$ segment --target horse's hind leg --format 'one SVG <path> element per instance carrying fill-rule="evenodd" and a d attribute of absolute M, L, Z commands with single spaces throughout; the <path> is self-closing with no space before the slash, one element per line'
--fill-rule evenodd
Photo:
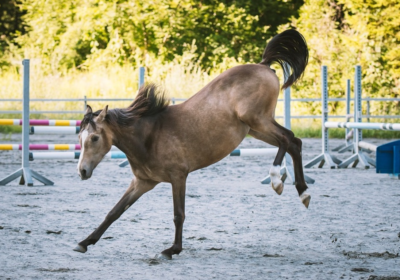
<path fill-rule="evenodd" d="M 305 182 L 304 177 L 301 153 L 302 143 L 300 139 L 295 137 L 294 136 L 293 132 L 279 125 L 275 120 L 271 119 L 272 120 L 266 120 L 252 125 L 249 134 L 258 139 L 278 147 L 278 151 L 272 167 L 270 170 L 271 182 L 273 188 L 279 195 L 283 190 L 283 183 L 280 178 L 280 167 L 284 158 L 285 153 L 288 152 L 291 156 L 293 160 L 296 188 L 303 204 L 308 208 L 310 200 L 310 195 L 306 194 L 305 192 L 308 187 Z"/>
<path fill-rule="evenodd" d="M 101 237 L 111 224 L 115 221 L 135 202 L 145 193 L 154 188 L 158 183 L 153 181 L 141 180 L 136 178 L 132 180 L 132 181 L 129 187 L 125 193 L 120 200 L 107 215 L 105 219 L 98 228 L 89 235 L 85 240 L 81 241 L 75 249 L 73 250 L 83 253 L 87 252 L 87 246 L 96 244 L 96 243 Z"/>
<path fill-rule="evenodd" d="M 169 248 L 163 251 L 162 255 L 168 259 L 172 259 L 172 255 L 179 254 L 182 250 L 182 237 L 183 225 L 185 218 L 185 202 L 186 182 L 187 174 L 180 175 L 175 175 L 171 183 L 172 183 L 173 201 L 174 213 L 175 237 L 173 245 Z"/>

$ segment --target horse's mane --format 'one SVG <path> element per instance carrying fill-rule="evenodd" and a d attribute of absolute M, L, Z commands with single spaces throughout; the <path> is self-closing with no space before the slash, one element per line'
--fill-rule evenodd
<path fill-rule="evenodd" d="M 119 109 L 113 109 L 109 110 L 106 119 L 111 125 L 117 125 L 127 126 L 132 123 L 133 120 L 140 118 L 156 115 L 165 110 L 169 105 L 170 100 L 166 96 L 165 91 L 158 86 L 154 84 L 149 84 L 141 87 L 136 97 L 133 101 L 127 108 Z M 89 123 L 95 130 L 96 126 L 93 118 L 99 115 L 102 110 L 97 111 L 92 113 L 86 113 L 81 123 L 81 129 Z"/>

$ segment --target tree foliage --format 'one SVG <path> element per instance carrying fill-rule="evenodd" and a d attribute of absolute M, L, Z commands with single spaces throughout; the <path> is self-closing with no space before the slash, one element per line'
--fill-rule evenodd
<path fill-rule="evenodd" d="M 20 10 L 18 5 L 20 1 L 12 0 L 2 0 L 0 3 L 0 54 L 6 51 L 8 45 L 13 42 L 15 38 L 19 36 L 25 32 L 25 24 L 22 19 L 24 12 Z M 0 63 L 0 67 L 3 65 Z"/>
<path fill-rule="evenodd" d="M 236 1 L 228 0 L 223 1 L 209 0 L 202 1 L 194 0 L 156 0 L 152 1 L 130 0 L 53 0 L 50 5 L 48 0 L 22 0 L 22 9 L 27 12 L 23 19 L 29 26 L 29 32 L 16 40 L 22 47 L 21 51 L 26 55 L 41 58 L 43 63 L 51 67 L 51 71 L 81 67 L 88 67 L 101 63 L 143 63 L 150 58 L 168 62 L 190 50 L 194 52 L 201 65 L 205 68 L 218 64 L 228 57 L 250 62 L 259 60 L 267 39 L 274 35 L 278 26 L 289 21 L 290 17 L 295 16 L 303 1 L 297 0 L 262 1 L 240 0 Z"/>
<path fill-rule="evenodd" d="M 329 74 L 329 94 L 333 97 L 344 97 L 347 78 L 353 82 L 355 65 L 361 65 L 363 76 L 362 84 L 363 96 L 376 97 L 400 97 L 400 91 L 400 39 L 400 2 L 393 0 L 366 1 L 362 0 L 339 0 L 335 1 L 307 0 L 300 9 L 298 18 L 293 18 L 291 24 L 280 26 L 280 32 L 290 26 L 296 27 L 306 37 L 310 50 L 310 61 L 303 80 L 297 85 L 297 96 L 312 97 L 320 96 L 320 70 L 322 65 L 327 65 Z M 399 102 L 388 103 L 372 106 L 376 113 L 399 112 Z M 318 114 L 320 110 L 320 104 L 309 104 L 313 111 Z M 333 103 L 331 110 L 335 111 L 340 103 Z"/>
<path fill-rule="evenodd" d="M 129 66 L 146 65 L 151 72 L 165 78 L 177 64 L 181 72 L 185 65 L 197 74 L 204 71 L 213 76 L 215 69 L 219 71 L 235 63 L 259 62 L 267 41 L 278 32 L 295 27 L 306 37 L 310 50 L 310 62 L 303 79 L 298 84 L 294 93 L 299 97 L 320 97 L 320 67 L 327 64 L 329 71 L 329 95 L 337 97 L 344 96 L 346 79 L 353 79 L 355 65 L 360 64 L 363 70 L 363 95 L 373 97 L 400 97 L 400 2 L 396 0 L 299 0 L 151 0 L 5 0 L 0 3 L 0 46 L 0 61 L 10 63 L 10 56 L 19 61 L 24 57 L 40 60 L 44 74 L 56 74 L 83 69 L 97 68 L 101 66 Z M 399 101 L 377 108 L 386 112 L 400 111 Z M 320 109 L 320 103 L 310 103 L 306 109 L 317 114 Z M 334 111 L 339 104 L 332 104 Z"/>

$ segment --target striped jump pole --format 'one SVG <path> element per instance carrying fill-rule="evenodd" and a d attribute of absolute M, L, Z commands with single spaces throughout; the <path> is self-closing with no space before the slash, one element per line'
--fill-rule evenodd
<path fill-rule="evenodd" d="M 29 79 L 30 63 L 29 59 L 24 59 L 22 63 L 23 65 L 23 112 L 22 135 L 22 143 L 23 147 L 22 154 L 22 167 L 13 173 L 4 178 L 0 180 L 0 185 L 5 185 L 14 180 L 20 178 L 19 184 L 22 185 L 33 186 L 33 178 L 41 182 L 46 185 L 54 185 L 54 183 L 43 176 L 32 170 L 29 166 L 29 100 L 30 102 L 29 93 Z"/>
<path fill-rule="evenodd" d="M 80 150 L 81 148 L 79 144 L 29 144 L 29 150 Z M 0 144 L 0 150 L 22 150 L 22 144 Z"/>
<path fill-rule="evenodd" d="M 80 120 L 29 120 L 29 125 L 40 126 L 80 126 L 81 122 Z M 19 125 L 19 126 L 23 125 L 23 120 L 21 119 L 0 119 L 0 125 Z"/>
<path fill-rule="evenodd" d="M 81 146 L 78 144 L 29 144 L 29 150 L 81 150 Z M 22 150 L 22 144 L 0 144 L 0 150 Z M 120 150 L 114 146 L 112 146 L 111 150 Z"/>
<path fill-rule="evenodd" d="M 30 152 L 29 155 L 29 159 L 30 161 L 37 160 L 50 160 L 59 159 L 74 160 L 78 160 L 80 156 L 80 152 Z M 105 156 L 105 158 L 114 159 L 126 159 L 126 155 L 122 152 L 114 151 L 110 152 L 108 152 Z"/>
<path fill-rule="evenodd" d="M 75 126 L 56 127 L 36 126 L 31 126 L 30 129 L 29 134 L 33 135 L 34 134 L 79 134 L 80 130 L 80 127 L 78 126 L 73 127 Z"/>
<path fill-rule="evenodd" d="M 381 130 L 396 131 L 400 131 L 400 123 L 396 124 L 386 123 L 372 123 L 352 122 L 325 122 L 325 127 L 332 128 L 338 128 L 359 129 L 368 129 Z"/>
<path fill-rule="evenodd" d="M 79 159 L 80 155 L 80 151 L 75 152 L 29 152 L 29 160 L 42 159 L 48 160 L 51 159 L 71 159 L 69 160 Z M 229 156 L 253 157 L 254 156 L 267 156 L 276 155 L 278 148 L 264 148 L 262 149 L 237 149 L 231 152 Z M 114 159 L 126 159 L 126 155 L 120 151 L 111 151 L 106 154 L 105 158 Z"/>

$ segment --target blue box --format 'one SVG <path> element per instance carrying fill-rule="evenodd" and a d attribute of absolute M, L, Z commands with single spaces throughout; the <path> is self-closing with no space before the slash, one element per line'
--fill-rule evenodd
<path fill-rule="evenodd" d="M 384 173 L 393 174 L 400 177 L 400 140 L 396 140 L 377 147 L 376 156 L 376 173 Z"/>

